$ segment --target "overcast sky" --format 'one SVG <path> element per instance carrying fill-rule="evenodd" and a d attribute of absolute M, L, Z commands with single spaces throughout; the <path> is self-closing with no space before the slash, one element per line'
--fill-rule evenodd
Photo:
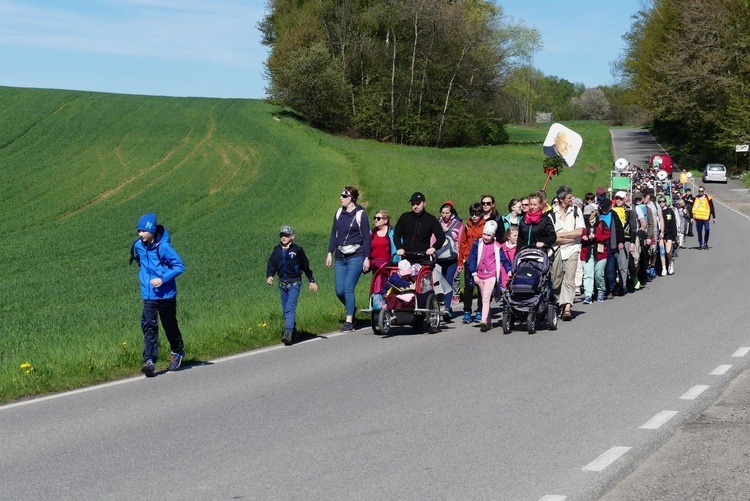
<path fill-rule="evenodd" d="M 0 85 L 8 86 L 83 90 L 150 95 L 255 98 L 265 97 L 263 64 L 268 51 L 261 44 L 257 23 L 264 17 L 266 1 L 257 0 L 0 0 Z M 624 47 L 622 36 L 632 24 L 631 16 L 640 9 L 641 0 L 581 0 L 563 3 L 544 0 L 499 0 L 506 14 L 540 30 L 545 48 L 535 56 L 534 66 L 545 73 L 590 86 L 611 84 L 610 63 L 618 58 Z"/>

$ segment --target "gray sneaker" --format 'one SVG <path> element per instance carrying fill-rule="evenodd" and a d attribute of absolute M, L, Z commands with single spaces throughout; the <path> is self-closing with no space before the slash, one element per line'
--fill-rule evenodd
<path fill-rule="evenodd" d="M 147 376 L 145 377 L 153 377 L 155 374 L 155 366 L 154 362 L 150 359 L 147 359 L 142 366 L 141 371 L 142 372 Z"/>
<path fill-rule="evenodd" d="M 180 366 L 183 358 L 184 358 L 184 352 L 177 353 L 171 352 L 170 363 L 167 369 L 169 371 L 173 371 L 177 370 Z"/>

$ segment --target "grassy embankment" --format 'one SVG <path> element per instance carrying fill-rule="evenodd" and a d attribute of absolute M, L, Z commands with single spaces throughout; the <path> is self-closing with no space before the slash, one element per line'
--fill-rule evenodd
<path fill-rule="evenodd" d="M 280 110 L 261 101 L 152 97 L 0 87 L 0 167 L 3 279 L 0 283 L 0 401 L 73 388 L 137 373 L 142 347 L 139 325 L 140 305 L 135 267 L 127 264 L 138 215 L 154 210 L 172 234 L 172 242 L 187 264 L 187 272 L 178 279 L 180 320 L 187 346 L 186 363 L 278 343 L 281 326 L 277 289 L 264 285 L 266 260 L 282 223 L 296 227 L 298 242 L 306 248 L 320 286 L 317 295 L 304 289 L 298 311 L 299 328 L 311 334 L 335 330 L 343 319 L 343 309 L 333 294 L 333 272 L 323 264 L 331 222 L 342 186 L 357 184 L 370 217 L 376 208 L 386 208 L 396 215 L 409 209 L 407 201 L 412 191 L 424 191 L 433 214 L 445 198 L 455 200 L 462 215 L 481 193 L 493 193 L 503 207 L 509 198 L 525 194 L 543 185 L 541 142 L 548 128 L 510 129 L 512 140 L 538 140 L 540 144 L 466 149 L 411 148 L 329 136 L 278 114 Z M 608 181 L 611 142 L 605 124 L 568 123 L 585 138 L 576 166 L 550 182 L 549 193 L 564 182 L 580 194 Z M 369 277 L 365 276 L 359 284 L 360 304 L 365 304 Z"/>

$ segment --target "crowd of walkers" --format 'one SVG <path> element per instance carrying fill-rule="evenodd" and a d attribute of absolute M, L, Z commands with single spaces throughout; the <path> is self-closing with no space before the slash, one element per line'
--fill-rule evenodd
<path fill-rule="evenodd" d="M 411 210 L 401 214 L 394 225 L 390 211 L 376 210 L 371 224 L 364 208 L 358 204 L 359 192 L 355 186 L 345 186 L 340 195 L 341 206 L 334 213 L 325 265 L 334 268 L 336 295 L 346 310 L 342 332 L 355 331 L 356 305 L 356 287 L 361 275 L 397 261 L 407 252 L 424 252 L 435 262 L 444 304 L 443 317 L 447 323 L 459 317 L 464 324 L 479 323 L 482 331 L 492 328 L 491 301 L 502 302 L 502 292 L 512 276 L 515 251 L 529 247 L 545 248 L 552 257 L 551 280 L 560 320 L 567 321 L 574 317 L 573 306 L 576 296 L 582 296 L 584 305 L 608 300 L 640 290 L 648 281 L 675 273 L 675 261 L 687 238 L 697 233 L 699 249 L 708 249 L 711 222 L 715 221 L 714 203 L 701 185 L 693 195 L 691 185 L 683 172 L 679 181 L 673 181 L 657 171 L 632 165 L 618 176 L 628 176 L 630 189 L 614 190 L 601 187 L 579 199 L 567 185 L 559 186 L 550 201 L 544 190 L 508 200 L 506 214 L 502 213 L 494 196 L 486 194 L 469 206 L 466 220 L 462 219 L 454 202 L 449 199 L 441 203 L 437 217 L 426 211 L 427 198 L 417 191 L 410 197 Z M 291 316 L 286 314 L 286 337 L 293 325 L 293 310 Z M 297 268 L 292 278 L 299 281 L 308 268 Z M 283 285 L 289 283 L 288 278 L 280 277 Z"/>

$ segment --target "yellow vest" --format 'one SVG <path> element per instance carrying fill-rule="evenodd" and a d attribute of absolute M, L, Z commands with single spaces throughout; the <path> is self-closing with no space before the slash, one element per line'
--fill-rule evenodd
<path fill-rule="evenodd" d="M 692 215 L 694 219 L 701 220 L 708 220 L 710 216 L 710 207 L 709 203 L 710 197 L 706 196 L 704 197 L 696 197 L 693 204 L 692 211 Z"/>

